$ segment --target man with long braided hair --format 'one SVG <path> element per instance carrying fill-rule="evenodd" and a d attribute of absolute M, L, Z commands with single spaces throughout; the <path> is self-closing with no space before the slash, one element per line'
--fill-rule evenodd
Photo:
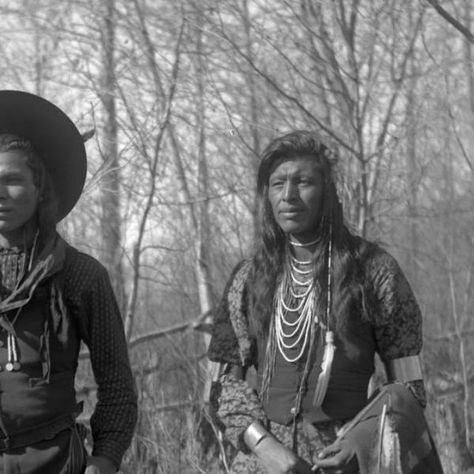
<path fill-rule="evenodd" d="M 223 369 L 213 391 L 217 418 L 227 439 L 235 448 L 231 468 L 232 473 L 308 473 L 313 471 L 337 473 L 425 472 L 438 473 L 442 471 L 424 420 L 425 395 L 419 356 L 422 347 L 421 316 L 418 305 L 407 281 L 394 258 L 379 246 L 354 235 L 345 224 L 334 180 L 335 155 L 313 132 L 296 131 L 275 139 L 264 150 L 258 172 L 257 183 L 259 227 L 254 256 L 236 266 L 216 314 L 208 355 L 211 360 L 221 363 Z M 374 372 L 374 357 L 377 352 L 385 365 L 389 383 L 368 401 L 369 381 Z"/>
<path fill-rule="evenodd" d="M 4 91 L 0 92 L 0 474 L 112 474 L 118 470 L 123 455 L 131 440 L 137 416 L 136 394 L 131 373 L 121 317 L 107 272 L 98 261 L 67 244 L 56 231 L 57 223 L 71 211 L 81 194 L 86 174 L 86 155 L 82 136 L 67 116 L 53 104 L 38 96 L 23 91 Z M 87 344 L 97 387 L 97 403 L 90 421 L 93 441 L 93 453 L 87 453 L 84 446 L 84 432 L 75 420 L 79 412 L 74 385 L 81 341 Z"/>

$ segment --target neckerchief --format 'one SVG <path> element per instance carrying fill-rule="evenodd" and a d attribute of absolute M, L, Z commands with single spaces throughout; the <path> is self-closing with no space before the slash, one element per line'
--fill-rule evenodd
<path fill-rule="evenodd" d="M 49 240 L 34 260 L 32 268 L 23 278 L 19 286 L 6 298 L 0 302 L 0 326 L 4 328 L 8 333 L 15 334 L 13 325 L 6 316 L 6 312 L 24 307 L 31 299 L 35 291 L 39 284 L 57 272 L 63 267 L 65 255 L 65 242 L 56 233 L 55 236 Z M 62 299 L 56 288 L 51 290 L 54 299 Z"/>

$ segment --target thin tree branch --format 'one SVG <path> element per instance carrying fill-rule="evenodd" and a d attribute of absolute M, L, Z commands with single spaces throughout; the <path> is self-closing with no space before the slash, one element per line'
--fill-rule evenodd
<path fill-rule="evenodd" d="M 196 319 L 154 331 L 132 338 L 128 345 L 129 349 L 132 349 L 138 345 L 180 332 L 184 332 L 190 329 L 195 330 L 200 330 L 205 332 L 209 332 L 209 326 L 204 323 L 205 319 L 209 317 L 210 312 L 205 312 L 197 317 Z"/>
<path fill-rule="evenodd" d="M 439 14 L 443 18 L 464 36 L 469 42 L 474 44 L 474 34 L 470 30 L 451 15 L 435 0 L 426 0 Z"/>

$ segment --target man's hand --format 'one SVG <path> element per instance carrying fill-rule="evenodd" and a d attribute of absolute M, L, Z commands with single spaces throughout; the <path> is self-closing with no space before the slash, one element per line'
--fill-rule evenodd
<path fill-rule="evenodd" d="M 295 453 L 283 445 L 271 435 L 261 440 L 255 448 L 254 452 L 257 456 L 269 474 L 311 474 L 310 466 L 304 461 L 296 456 Z"/>
<path fill-rule="evenodd" d="M 116 473 L 116 469 L 114 465 L 113 465 L 111 461 L 104 457 L 96 456 L 89 456 L 87 462 L 87 466 L 84 474 L 112 474 Z"/>
<path fill-rule="evenodd" d="M 359 472 L 357 458 L 355 451 L 346 440 L 342 439 L 323 449 L 318 455 L 318 459 L 312 469 L 314 471 L 321 469 L 317 472 L 340 474 L 356 474 Z"/>

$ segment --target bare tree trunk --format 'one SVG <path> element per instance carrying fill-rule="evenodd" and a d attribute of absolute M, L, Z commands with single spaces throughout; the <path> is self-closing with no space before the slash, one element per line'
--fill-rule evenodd
<path fill-rule="evenodd" d="M 474 70 L 472 50 L 472 41 L 464 40 L 465 56 L 465 66 L 468 83 L 470 111 L 470 117 L 471 131 L 474 131 Z M 473 453 L 471 421 L 471 414 L 469 409 L 471 402 L 471 386 L 466 380 L 464 405 L 466 429 L 466 441 L 469 451 Z M 472 283 L 474 262 L 472 262 L 472 252 L 471 255 L 471 264 L 467 281 L 464 309 L 463 313 L 465 318 L 469 318 L 469 301 L 472 297 Z M 465 23 L 470 30 L 472 22 L 472 2 L 469 0 L 464 0 Z M 471 173 L 471 183 L 474 183 L 474 173 Z M 463 357 L 464 355 L 464 346 L 463 348 Z M 468 163 L 472 163 L 471 159 Z M 471 165 L 471 172 L 473 170 Z M 466 371 L 464 375 L 467 375 Z"/>
<path fill-rule="evenodd" d="M 453 212 L 456 205 L 456 195 L 454 185 L 454 166 L 452 158 L 449 155 L 443 164 L 443 187 L 445 200 L 447 204 L 447 214 L 445 218 L 445 226 L 448 231 L 442 249 L 445 253 L 446 269 L 446 275 L 449 291 L 450 312 L 459 356 L 459 371 L 463 386 L 463 399 L 462 408 L 457 405 L 444 407 L 443 413 L 446 425 L 440 427 L 444 443 L 448 443 L 445 439 L 451 439 L 450 450 L 441 454 L 444 464 L 449 466 L 453 474 L 460 472 L 468 465 L 472 467 L 472 458 L 469 453 L 470 437 L 470 415 L 469 408 L 470 402 L 469 398 L 470 394 L 468 378 L 469 370 L 466 354 L 465 336 L 463 330 L 465 316 L 459 303 L 459 280 L 456 275 L 460 272 L 455 259 L 456 251 L 456 241 L 455 237 L 456 227 Z M 452 150 L 448 118 L 446 116 L 444 132 L 444 150 Z"/>
<path fill-rule="evenodd" d="M 247 65 L 247 69 L 248 91 L 250 103 L 250 116 L 251 118 L 250 129 L 252 140 L 252 149 L 254 154 L 253 156 L 252 165 L 256 176 L 258 168 L 261 148 L 259 126 L 259 111 L 258 107 L 256 83 L 255 72 L 251 67 Z M 248 0 L 243 0 L 243 16 L 245 35 L 246 49 L 246 53 L 252 62 L 253 60 L 253 53 L 251 33 L 251 25 L 248 6 Z M 256 232 L 257 226 L 257 200 L 256 187 L 254 191 L 253 214 L 253 226 L 254 232 Z"/>
<path fill-rule="evenodd" d="M 417 182 L 418 178 L 416 161 L 417 157 L 416 143 L 417 139 L 416 124 L 416 115 L 415 111 L 417 106 L 416 102 L 417 68 L 415 59 L 412 56 L 409 61 L 409 76 L 406 100 L 407 108 L 406 112 L 407 118 L 407 151 L 406 158 L 407 162 L 408 192 L 408 201 L 407 205 L 408 219 L 409 248 L 407 252 L 406 268 L 415 282 L 417 278 L 417 269 L 416 258 L 419 247 L 416 217 L 417 201 Z"/>
<path fill-rule="evenodd" d="M 470 112 L 470 122 L 473 131 L 474 129 L 474 69 L 472 53 L 472 43 L 466 40 L 464 43 L 464 54 L 465 58 L 464 65 L 466 73 L 468 84 Z M 471 27 L 472 19 L 472 2 L 469 0 L 464 0 L 465 23 L 469 29 Z"/>
<path fill-rule="evenodd" d="M 198 130 L 198 189 L 199 199 L 196 210 L 197 231 L 195 244 L 196 252 L 196 261 L 195 268 L 201 313 L 208 313 L 214 305 L 211 288 L 210 259 L 210 243 L 209 202 L 207 198 L 209 191 L 209 185 L 205 136 L 206 115 L 205 106 L 205 61 L 203 48 L 202 25 L 203 19 L 199 6 L 196 10 L 198 28 L 196 32 L 196 60 L 195 65 L 197 93 L 197 108 L 196 115 Z M 216 364 L 208 361 L 206 370 L 212 374 L 216 371 Z M 204 389 L 205 394 L 209 393 L 212 377 L 206 377 L 206 383 Z M 205 347 L 209 345 L 210 335 L 205 332 L 203 336 Z M 212 324 L 212 316 L 209 316 L 203 323 Z"/>
<path fill-rule="evenodd" d="M 118 158 L 118 147 L 117 143 L 118 129 L 115 94 L 116 90 L 115 65 L 115 0 L 106 0 L 104 5 L 105 9 L 103 21 L 102 45 L 103 49 L 103 59 L 102 82 L 99 94 L 104 110 L 104 126 L 101 144 L 101 154 L 104 161 L 105 172 L 101 184 L 101 199 L 102 217 L 101 222 L 102 244 L 102 260 L 109 272 L 113 288 L 117 296 L 120 308 L 124 309 L 125 299 L 122 260 L 120 201 L 120 176 Z"/>
<path fill-rule="evenodd" d="M 132 264 L 132 283 L 126 308 L 124 325 L 127 340 L 131 339 L 135 315 L 142 262 L 143 240 L 156 193 L 156 172 L 162 150 L 165 132 L 170 126 L 170 122 L 175 95 L 178 84 L 178 78 L 180 67 L 181 50 L 185 21 L 183 17 L 174 50 L 174 61 L 168 90 L 165 91 L 161 82 L 158 65 L 156 61 L 154 47 L 149 35 L 144 14 L 138 1 L 134 0 L 135 9 L 139 18 L 144 48 L 147 55 L 149 67 L 151 71 L 157 96 L 161 98 L 163 103 L 163 111 L 157 118 L 158 127 L 152 155 L 143 157 L 148 160 L 149 174 L 149 187 L 146 198 L 142 206 L 142 211 L 139 221 L 137 237 L 133 247 Z"/>
<path fill-rule="evenodd" d="M 461 370 L 461 376 L 463 383 L 463 393 L 464 391 L 463 403 L 464 441 L 459 444 L 465 444 L 468 450 L 470 449 L 470 435 L 471 431 L 470 426 L 470 413 L 469 409 L 470 403 L 470 397 L 469 382 L 468 378 L 469 368 L 466 354 L 465 339 L 462 333 L 463 314 L 459 314 L 458 307 L 458 303 L 456 295 L 456 285 L 454 278 L 453 269 L 449 267 L 448 272 L 449 286 L 451 299 L 454 327 L 459 346 L 459 354 Z"/>
<path fill-rule="evenodd" d="M 469 94 L 470 118 L 470 122 L 473 132 L 474 130 L 474 68 L 472 54 L 472 43 L 468 41 L 464 41 L 464 68 L 466 72 Z M 464 0 L 464 10 L 465 22 L 469 29 L 471 28 L 472 20 L 472 2 L 469 0 Z M 466 155 L 465 158 L 472 172 L 472 178 L 474 181 L 474 175 L 473 160 Z"/>
<path fill-rule="evenodd" d="M 473 466 L 474 462 L 472 457 L 464 442 L 459 444 L 459 433 L 464 431 L 463 423 L 459 416 L 456 401 L 447 399 L 436 400 L 433 404 L 433 408 L 435 419 L 435 438 L 440 457 L 441 458 L 445 474 L 460 474 Z"/>

